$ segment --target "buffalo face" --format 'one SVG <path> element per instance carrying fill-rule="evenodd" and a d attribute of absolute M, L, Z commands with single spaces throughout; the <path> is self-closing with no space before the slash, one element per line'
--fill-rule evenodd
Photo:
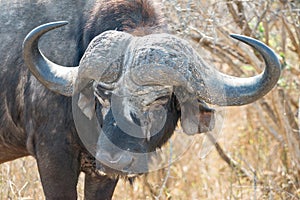
<path fill-rule="evenodd" d="M 141 37 L 135 37 L 128 33 L 115 31 L 107 31 L 95 37 L 90 44 L 77 67 L 66 67 L 55 64 L 46 58 L 38 49 L 38 40 L 45 33 L 66 24 L 66 22 L 55 22 L 40 26 L 28 34 L 24 41 L 23 48 L 23 55 L 26 64 L 35 77 L 49 89 L 60 94 L 73 97 L 73 105 L 74 119 L 77 124 L 78 132 L 85 146 L 96 157 L 98 169 L 103 173 L 130 175 L 147 172 L 149 156 L 157 147 L 161 147 L 170 137 L 176 127 L 177 121 L 181 116 L 181 124 L 185 133 L 190 134 L 210 131 L 214 126 L 215 119 L 214 110 L 207 107 L 206 103 L 223 106 L 236 106 L 248 104 L 260 98 L 270 91 L 278 81 L 281 69 L 276 55 L 269 47 L 254 39 L 233 34 L 232 37 L 250 45 L 261 54 L 266 64 L 265 71 L 256 76 L 247 78 L 239 78 L 226 75 L 207 65 L 193 48 L 185 41 L 177 37 L 167 34 L 153 34 Z"/>

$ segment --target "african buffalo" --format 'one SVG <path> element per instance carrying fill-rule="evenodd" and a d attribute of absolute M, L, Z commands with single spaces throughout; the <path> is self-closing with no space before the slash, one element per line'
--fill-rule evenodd
<path fill-rule="evenodd" d="M 132 176 L 148 171 L 147 155 L 163 145 L 171 137 L 180 117 L 183 129 L 188 135 L 211 130 L 214 125 L 214 110 L 207 107 L 206 103 L 224 106 L 244 105 L 259 99 L 271 90 L 280 77 L 280 64 L 274 52 L 262 43 L 247 37 L 236 35 L 232 37 L 250 45 L 262 55 L 266 65 L 265 71 L 255 77 L 239 78 L 225 75 L 207 65 L 193 48 L 185 41 L 167 33 L 166 27 L 159 13 L 149 0 L 133 0 L 79 1 L 66 0 L 38 1 L 21 0 L 17 1 L 0 1 L 0 36 L 1 40 L 0 53 L 0 80 L 1 84 L 0 117 L 0 164 L 24 156 L 32 155 L 36 158 L 46 199 L 77 199 L 76 187 L 80 171 L 85 172 L 85 199 L 110 199 L 120 176 Z M 70 25 L 63 21 L 46 23 L 60 20 L 68 20 Z"/>

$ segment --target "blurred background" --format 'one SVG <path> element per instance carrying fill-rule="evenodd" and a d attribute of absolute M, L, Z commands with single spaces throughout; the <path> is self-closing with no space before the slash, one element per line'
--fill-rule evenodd
<path fill-rule="evenodd" d="M 161 10 L 165 14 L 171 33 L 185 39 L 191 43 L 207 63 L 214 66 L 225 73 L 240 77 L 252 76 L 261 72 L 264 67 L 262 59 L 251 48 L 228 37 L 230 33 L 241 34 L 255 38 L 265 43 L 274 49 L 281 61 L 283 68 L 282 76 L 276 87 L 268 95 L 256 102 L 246 106 L 225 108 L 223 128 L 220 133 L 193 136 L 194 142 L 182 158 L 169 167 L 138 177 L 132 185 L 128 181 L 120 180 L 115 192 L 113 199 L 252 199 L 300 199 L 300 111 L 299 107 L 300 101 L 300 0 L 165 0 L 161 1 Z M 44 199 L 36 164 L 34 158 L 28 157 L 0 165 L 0 199 Z M 79 199 L 83 199 L 83 173 L 78 184 Z M 207 146 L 208 137 L 214 143 Z M 206 146 L 202 146 L 205 139 Z"/>

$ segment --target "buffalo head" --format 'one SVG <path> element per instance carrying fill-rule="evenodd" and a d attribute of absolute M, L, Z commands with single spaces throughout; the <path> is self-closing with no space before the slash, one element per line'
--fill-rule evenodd
<path fill-rule="evenodd" d="M 279 62 L 274 52 L 263 43 L 245 36 L 235 35 L 230 36 L 251 46 L 261 54 L 266 64 L 265 70 L 257 76 L 246 78 L 239 78 L 226 75 L 207 65 L 193 48 L 185 41 L 175 36 L 168 34 L 153 34 L 140 37 L 136 37 L 128 33 L 116 31 L 106 31 L 93 39 L 77 67 L 66 67 L 55 64 L 46 58 L 38 48 L 38 42 L 40 37 L 47 32 L 66 24 L 66 22 L 55 22 L 40 26 L 30 32 L 24 41 L 23 48 L 25 63 L 36 78 L 50 90 L 66 96 L 74 96 L 75 107 L 82 117 L 78 120 L 85 134 L 97 133 L 95 137 L 89 142 L 97 144 L 91 150 L 99 162 L 99 169 L 103 172 L 107 173 L 111 172 L 119 174 L 134 174 L 147 171 L 147 158 L 144 153 L 152 152 L 158 147 L 162 146 L 170 137 L 176 126 L 178 118 L 181 117 L 181 124 L 185 133 L 190 134 L 210 131 L 214 126 L 214 110 L 207 107 L 206 103 L 223 106 L 237 106 L 251 103 L 260 98 L 270 91 L 278 81 L 281 71 Z"/>

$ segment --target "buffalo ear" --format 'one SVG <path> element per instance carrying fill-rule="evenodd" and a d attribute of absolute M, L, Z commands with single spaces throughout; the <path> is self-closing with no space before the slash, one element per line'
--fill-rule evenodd
<path fill-rule="evenodd" d="M 78 102 L 78 106 L 87 118 L 90 120 L 92 119 L 95 113 L 95 97 L 93 92 L 92 87 L 90 87 L 82 90 L 79 94 Z"/>
<path fill-rule="evenodd" d="M 181 112 L 181 125 L 183 129 L 184 132 L 189 135 L 193 135 L 198 133 L 202 133 L 210 131 L 214 128 L 215 118 L 214 113 L 215 115 L 215 113 L 214 109 L 209 108 L 206 104 L 195 99 L 191 99 L 184 102 L 180 104 Z"/>

